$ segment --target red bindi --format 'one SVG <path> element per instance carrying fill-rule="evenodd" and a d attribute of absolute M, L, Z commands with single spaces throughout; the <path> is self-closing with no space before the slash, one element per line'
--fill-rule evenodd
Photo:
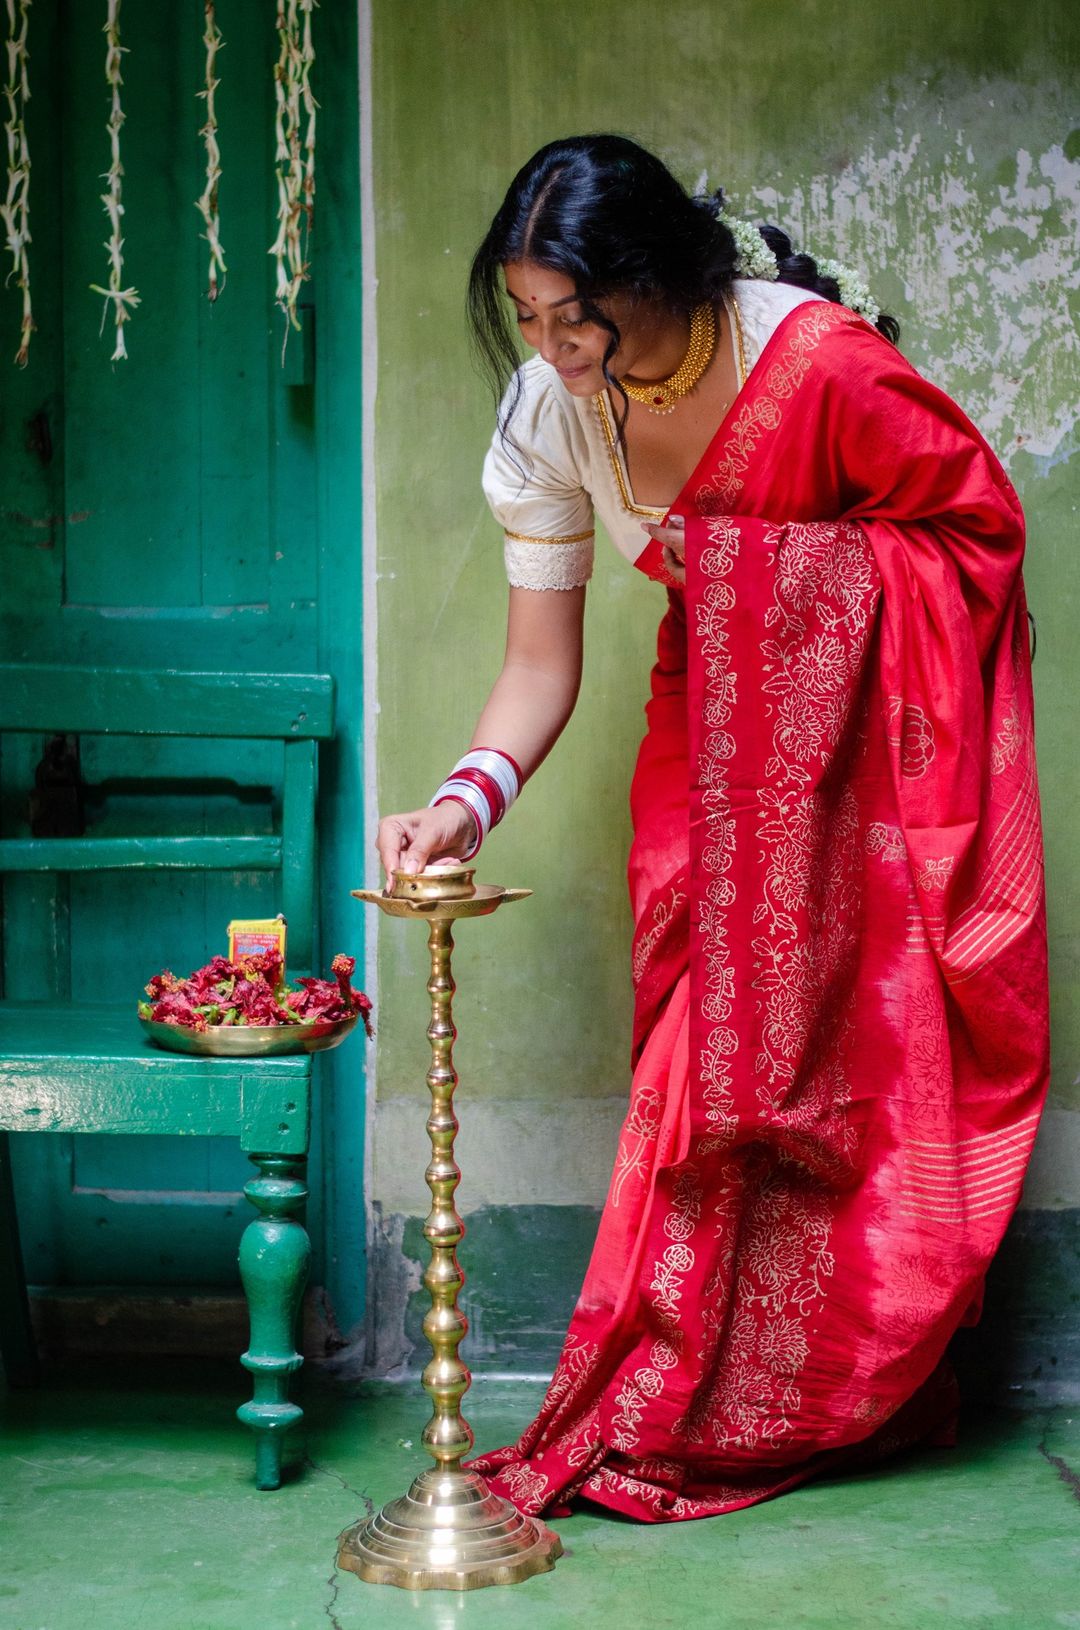
<path fill-rule="evenodd" d="M 536 303 L 536 298 L 538 297 L 532 296 L 530 298 L 531 303 Z"/>

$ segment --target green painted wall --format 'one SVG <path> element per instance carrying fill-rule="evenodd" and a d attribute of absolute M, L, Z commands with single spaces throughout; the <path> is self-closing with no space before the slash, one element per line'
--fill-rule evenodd
<path fill-rule="evenodd" d="M 1080 14 L 1070 0 L 920 0 L 900 8 L 868 8 L 848 0 L 727 0 L 617 0 L 560 9 L 486 0 L 373 0 L 373 139 L 377 281 L 378 806 L 385 813 L 421 803 L 463 748 L 502 653 L 505 599 L 500 536 L 480 496 L 479 471 L 493 412 L 470 365 L 461 306 L 469 258 L 514 171 L 542 141 L 577 130 L 617 129 L 658 150 L 687 182 L 724 183 L 743 212 L 779 219 L 811 247 L 862 266 L 881 301 L 902 319 L 904 351 L 963 404 L 1007 461 L 1030 516 L 1029 594 L 1039 625 L 1039 739 L 1051 880 L 1055 1046 L 1053 1115 L 1028 1187 L 1028 1206 L 1065 1209 L 1080 1204 L 1080 974 L 1078 968 L 1077 762 L 1071 736 L 1078 682 L 1075 429 L 1080 363 L 1076 322 L 1080 148 L 1075 91 L 1080 54 Z M 584 1231 L 603 1196 L 626 1085 L 630 998 L 624 860 L 629 835 L 626 795 L 661 597 L 602 543 L 589 601 L 584 695 L 563 741 L 484 853 L 483 875 L 536 889 L 536 899 L 496 919 L 462 927 L 457 954 L 463 1210 L 531 1203 L 579 1208 Z M 423 936 L 391 924 L 380 929 L 378 1087 L 373 1198 L 386 1261 L 381 1320 L 398 1319 L 409 1292 L 390 1272 L 407 1217 L 425 1209 Z"/>

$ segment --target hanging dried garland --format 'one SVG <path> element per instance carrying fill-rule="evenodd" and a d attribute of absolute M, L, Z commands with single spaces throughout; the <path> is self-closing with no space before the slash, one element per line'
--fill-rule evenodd
<path fill-rule="evenodd" d="M 115 315 L 116 337 L 111 361 L 127 359 L 124 327 L 141 298 L 134 287 L 123 288 L 123 237 L 121 233 L 123 168 L 120 159 L 120 131 L 125 118 L 121 105 L 120 90 L 122 85 L 121 60 L 126 48 L 121 47 L 119 17 L 121 0 L 108 0 L 107 20 L 103 31 L 107 39 L 105 78 L 111 89 L 111 107 L 107 127 L 110 137 L 111 164 L 105 176 L 110 190 L 100 196 L 110 223 L 110 236 L 104 245 L 108 252 L 110 271 L 108 288 L 91 284 L 91 290 L 105 297 L 101 327 L 103 332 L 111 301 Z"/>
<path fill-rule="evenodd" d="M 8 23 L 7 56 L 7 79 L 4 89 L 6 108 L 5 132 L 7 140 L 7 184 L 5 201 L 0 208 L 8 250 L 12 258 L 11 277 L 22 291 L 22 313 L 19 348 L 14 359 L 19 366 L 26 366 L 31 335 L 34 330 L 27 249 L 30 243 L 29 216 L 30 156 L 25 124 L 25 105 L 30 96 L 28 80 L 28 14 L 32 0 L 6 0 Z"/>
<path fill-rule="evenodd" d="M 299 331 L 298 298 L 302 284 L 309 279 L 308 238 L 313 224 L 317 103 L 311 91 L 311 73 L 315 58 L 312 36 L 312 13 L 319 0 L 278 0 L 276 22 L 280 50 L 275 69 L 275 172 L 278 185 L 278 233 L 269 252 L 277 264 L 275 298 L 286 318 L 285 341 L 291 328 Z M 12 265 L 9 274 L 24 294 L 17 364 L 26 365 L 33 322 L 28 257 L 30 160 L 24 109 L 30 95 L 28 77 L 28 21 L 32 0 L 5 0 L 8 24 L 5 134 L 7 139 L 7 188 L 0 212 Z M 102 332 L 111 306 L 115 325 L 114 361 L 128 359 L 124 328 L 142 299 L 135 286 L 124 287 L 122 165 L 120 155 L 120 134 L 125 118 L 121 100 L 123 47 L 120 26 L 121 0 L 107 0 L 105 78 L 110 89 L 108 190 L 100 196 L 111 229 L 105 244 L 109 267 L 108 287 L 91 283 L 91 291 L 103 297 Z M 208 297 L 213 302 L 224 287 L 227 271 L 220 235 L 218 188 L 222 174 L 215 101 L 217 87 L 216 56 L 225 43 L 217 25 L 215 0 L 204 0 L 205 86 L 198 94 L 206 103 L 206 119 L 200 130 L 206 152 L 206 182 L 196 206 L 205 224 L 209 250 Z"/>
<path fill-rule="evenodd" d="M 277 237 L 269 252 L 277 264 L 276 300 L 286 317 L 285 342 L 290 328 L 301 329 L 296 305 L 301 284 L 311 275 L 305 250 L 312 223 L 315 186 L 315 134 L 317 105 L 311 92 L 310 75 L 314 59 L 311 19 L 316 0 L 278 0 L 277 25 L 280 49 L 274 72 L 276 108 L 275 126 L 276 142 L 275 161 L 279 201 Z M 301 138 L 302 115 L 307 121 Z"/>
<path fill-rule="evenodd" d="M 205 237 L 209 246 L 208 299 L 213 303 L 224 288 L 227 270 L 219 234 L 218 186 L 221 175 L 220 152 L 217 139 L 217 123 L 215 105 L 215 93 L 220 81 L 215 75 L 217 51 L 225 44 L 216 23 L 215 0 L 205 0 L 205 29 L 203 41 L 206 48 L 205 89 L 196 94 L 206 102 L 206 120 L 199 133 L 204 141 L 206 156 L 206 182 L 203 194 L 195 203 L 206 225 Z"/>

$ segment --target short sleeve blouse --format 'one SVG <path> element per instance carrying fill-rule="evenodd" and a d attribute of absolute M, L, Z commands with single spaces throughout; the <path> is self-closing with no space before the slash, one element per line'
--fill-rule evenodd
<path fill-rule="evenodd" d="M 569 589 L 585 584 L 592 575 L 594 544 L 593 504 L 580 479 L 583 466 L 582 432 L 575 415 L 551 388 L 553 370 L 537 356 L 518 369 L 521 396 L 513 416 L 510 445 L 505 446 L 497 431 L 484 463 L 483 488 L 494 516 L 504 529 L 506 570 L 511 586 L 539 589 Z"/>

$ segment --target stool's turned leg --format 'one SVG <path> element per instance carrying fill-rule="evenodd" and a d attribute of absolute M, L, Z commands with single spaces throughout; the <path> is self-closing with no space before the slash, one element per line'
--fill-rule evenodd
<path fill-rule="evenodd" d="M 303 1362 L 294 1340 L 299 1304 L 307 1276 L 310 1247 L 308 1236 L 297 1214 L 302 1213 L 308 1191 L 305 1183 L 306 1161 L 303 1157 L 250 1154 L 260 1174 L 245 1185 L 245 1194 L 260 1214 L 243 1233 L 239 1254 L 240 1271 L 249 1307 L 251 1330 L 249 1348 L 240 1361 L 254 1377 L 254 1398 L 238 1408 L 237 1415 L 256 1435 L 256 1486 L 263 1491 L 279 1487 L 283 1444 L 287 1429 L 302 1419 L 302 1410 L 287 1399 L 290 1378 Z"/>
<path fill-rule="evenodd" d="M 7 1132 L 0 1132 L 0 1351 L 8 1384 L 13 1387 L 33 1385 L 38 1380 L 38 1362 L 31 1322 L 21 1254 L 11 1170 L 9 1140 Z"/>

